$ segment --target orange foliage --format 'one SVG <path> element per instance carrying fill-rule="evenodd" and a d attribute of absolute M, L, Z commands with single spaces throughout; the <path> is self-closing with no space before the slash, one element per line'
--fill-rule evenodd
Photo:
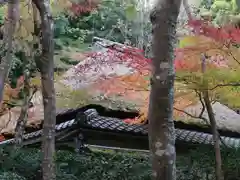
<path fill-rule="evenodd" d="M 139 92 L 143 91 L 147 91 L 149 81 L 142 76 L 138 73 L 133 73 L 135 74 L 120 76 L 116 77 L 101 81 L 99 81 L 97 82 L 99 83 L 95 84 L 96 88 L 104 91 L 105 93 L 105 95 L 119 95 L 130 94 L 137 91 Z"/>
<path fill-rule="evenodd" d="M 123 122 L 137 124 L 146 123 L 148 111 L 149 95 L 149 81 L 147 78 L 148 73 L 143 74 L 138 72 L 135 73 L 116 77 L 101 81 L 98 81 L 98 83 L 94 85 L 94 89 L 97 89 L 105 93 L 106 96 L 112 96 L 117 95 L 115 96 L 121 97 L 125 100 L 130 101 L 137 104 L 139 108 L 139 115 L 137 118 L 133 119 L 127 119 Z M 195 103 L 196 103 L 196 99 L 197 99 L 194 93 L 190 91 L 183 91 L 175 90 L 175 98 L 174 107 L 178 108 L 179 109 L 183 109 Z M 174 116 L 176 117 L 178 116 L 182 113 L 178 111 L 174 111 Z"/>
<path fill-rule="evenodd" d="M 216 28 L 208 22 L 191 18 L 187 24 L 192 27 L 195 34 L 191 40 L 190 46 L 186 47 L 177 48 L 175 52 L 176 57 L 174 63 L 177 73 L 186 72 L 194 73 L 201 72 L 202 60 L 201 58 L 203 53 L 207 54 L 206 65 L 207 69 L 230 68 L 233 63 L 238 57 L 232 57 L 232 51 L 235 55 L 237 51 L 230 43 L 240 43 L 240 29 L 229 27 Z M 136 55 L 138 53 L 131 53 L 137 51 L 133 49 L 129 50 L 128 48 L 123 50 L 120 47 L 121 52 L 123 52 L 119 58 L 121 60 L 130 62 L 128 65 L 138 71 L 138 72 L 131 74 L 100 81 L 96 84 L 95 89 L 99 89 L 104 92 L 106 96 L 117 95 L 122 97 L 126 100 L 130 100 L 137 104 L 141 108 L 139 109 L 140 115 L 134 120 L 124 120 L 128 123 L 145 123 L 147 119 L 149 98 L 149 82 L 146 78 L 146 74 L 148 76 L 150 70 L 148 65 L 151 64 L 151 60 L 146 58 L 142 54 Z M 199 99 L 194 92 L 184 87 L 180 88 L 175 89 L 175 96 L 174 107 L 183 110 L 187 107 L 197 103 Z M 174 116 L 177 117 L 182 113 L 178 111 L 174 111 Z M 111 57 L 116 60 L 115 56 L 111 56 L 108 52 L 107 56 Z M 144 75 L 143 70 L 148 70 Z M 118 49 L 113 51 L 118 53 Z"/>
<path fill-rule="evenodd" d="M 20 92 L 23 87 L 24 79 L 24 78 L 22 75 L 17 81 L 16 88 L 12 88 L 9 84 L 5 84 L 4 89 L 3 100 L 4 101 L 0 102 L 0 115 L 4 114 L 4 113 L 8 108 L 8 103 L 13 99 L 19 98 L 18 97 Z"/>
<path fill-rule="evenodd" d="M 202 62 L 201 58 L 203 53 L 207 55 L 208 57 L 206 60 L 206 67 L 209 69 L 224 68 L 228 68 L 231 63 L 230 62 L 234 61 L 232 56 L 230 54 L 229 56 L 229 51 L 234 51 L 233 47 L 226 48 L 223 44 L 204 36 L 186 36 L 180 40 L 180 43 L 187 43 L 188 45 L 183 47 L 177 48 L 175 51 L 175 59 L 174 63 L 176 71 L 199 72 L 201 71 Z"/>

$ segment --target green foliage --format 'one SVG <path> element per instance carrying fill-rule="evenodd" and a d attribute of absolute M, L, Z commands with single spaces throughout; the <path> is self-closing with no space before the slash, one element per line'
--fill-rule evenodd
<path fill-rule="evenodd" d="M 70 46 L 79 47 L 79 45 L 83 44 L 89 32 L 88 30 L 84 30 L 79 28 L 72 27 L 70 24 L 69 18 L 65 15 L 62 14 L 62 15 L 57 16 L 54 20 L 55 24 L 54 29 L 55 45 L 55 49 L 61 49 L 65 46 Z"/>
<path fill-rule="evenodd" d="M 236 23 L 240 21 L 239 16 L 240 10 L 239 3 L 236 2 L 239 0 L 214 0 L 210 3 L 209 4 L 209 0 L 203 0 L 201 4 L 200 14 L 205 15 L 211 15 L 213 19 L 213 23 L 217 25 L 221 25 L 224 23 L 229 23 L 229 21 L 232 21 L 234 23 Z"/>
<path fill-rule="evenodd" d="M 61 28 L 61 31 L 64 37 L 64 38 L 71 39 L 71 41 L 76 40 L 80 43 L 83 42 L 88 43 L 92 41 L 93 36 L 96 36 L 123 43 L 126 41 L 130 41 L 134 45 L 136 45 L 138 36 L 140 32 L 141 28 L 139 28 L 141 22 L 136 22 L 136 14 L 137 16 L 136 4 L 134 1 L 130 2 L 125 2 L 109 0 L 103 0 L 97 9 L 89 13 L 81 14 L 83 15 L 73 17 L 66 14 L 63 16 L 58 17 L 58 20 L 56 20 L 56 26 Z M 144 24 L 143 26 L 146 38 L 150 33 L 150 22 Z M 59 31 L 60 28 L 58 28 L 58 33 L 54 34 L 58 37 Z M 63 23 L 67 28 L 62 28 Z"/>
<path fill-rule="evenodd" d="M 59 37 L 63 35 L 65 35 L 65 34 L 67 31 L 69 24 L 69 22 L 66 16 L 62 15 L 60 15 L 54 18 L 54 36 L 55 38 Z"/>
<path fill-rule="evenodd" d="M 66 47 L 74 47 L 79 49 L 83 49 L 82 45 L 87 43 L 91 43 L 93 36 L 97 36 L 122 43 L 126 41 L 131 42 L 132 45 L 136 45 L 138 40 L 139 35 L 142 28 L 144 28 L 144 44 L 149 45 L 148 37 L 150 33 L 150 22 L 146 23 L 140 28 L 141 22 L 137 22 L 136 19 L 137 16 L 136 3 L 132 0 L 125 1 L 123 2 L 119 0 L 116 1 L 112 0 L 103 0 L 100 4 L 97 10 L 74 17 L 64 12 L 54 17 L 54 28 L 55 50 L 57 51 L 66 49 Z M 17 52 L 14 57 L 13 65 L 9 77 L 13 85 L 18 77 L 23 74 L 23 69 L 22 61 L 21 52 Z M 57 63 L 57 67 L 59 70 L 59 66 L 64 66 L 63 69 L 69 68 L 71 64 L 68 64 L 65 60 L 64 63 L 58 53 L 55 58 Z M 2 17 L 0 12 L 0 17 L 4 18 L 4 11 L 2 11 Z M 0 21 L 1 24 L 1 18 Z"/>
<path fill-rule="evenodd" d="M 57 180 L 70 180 L 74 179 L 95 180 L 103 179 L 106 180 L 150 180 L 151 168 L 148 156 L 135 153 L 123 153 L 111 151 L 102 151 L 98 150 L 88 154 L 78 154 L 68 151 L 56 151 L 56 159 Z M 0 178 L 3 180 L 8 180 L 7 175 L 9 176 L 9 179 L 18 180 L 25 180 L 36 179 L 39 174 L 41 160 L 40 155 L 40 150 L 36 149 L 22 149 L 14 152 L 9 148 L 7 149 L 1 149 L 0 164 Z M 177 155 L 177 172 L 178 180 L 207 180 L 206 175 L 209 179 L 214 180 L 214 164 L 215 166 L 213 147 L 202 147 L 196 146 L 188 149 L 188 151 L 183 154 L 179 153 Z M 240 151 L 231 149 L 222 149 L 223 165 L 224 174 L 226 180 L 237 179 L 239 176 Z"/>
<path fill-rule="evenodd" d="M 5 13 L 3 9 L 1 7 L 0 9 L 0 25 L 3 25 L 4 21 L 4 13 Z"/>
<path fill-rule="evenodd" d="M 4 172 L 0 174 L 0 179 L 3 180 L 25 180 L 27 179 L 23 177 L 18 175 L 19 174 L 16 174 L 12 172 Z"/>

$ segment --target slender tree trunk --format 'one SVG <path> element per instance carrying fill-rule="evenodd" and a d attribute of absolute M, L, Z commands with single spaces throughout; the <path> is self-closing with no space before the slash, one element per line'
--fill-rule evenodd
<path fill-rule="evenodd" d="M 28 117 L 28 114 L 29 104 L 34 94 L 36 93 L 37 89 L 36 87 L 30 87 L 30 67 L 27 66 L 32 63 L 28 60 L 32 58 L 24 55 L 23 63 L 25 68 L 24 73 L 24 86 L 23 91 L 24 97 L 23 104 L 21 108 L 21 112 L 19 117 L 17 121 L 17 124 L 15 130 L 15 136 L 16 148 L 20 148 L 22 145 L 23 138 L 24 132 Z M 32 93 L 30 96 L 30 92 L 32 88 Z"/>
<path fill-rule="evenodd" d="M 0 102 L 2 102 L 3 98 L 4 85 L 9 73 L 11 67 L 12 61 L 13 44 L 14 34 L 19 15 L 19 0 L 9 0 L 8 3 L 8 13 L 6 21 L 5 19 L 4 29 L 4 33 L 3 48 L 1 51 L 1 56 L 4 58 L 1 58 L 0 71 Z"/>
<path fill-rule="evenodd" d="M 175 131 L 173 119 L 174 81 L 175 74 L 173 64 L 174 58 L 174 50 L 177 18 L 180 10 L 181 0 L 159 0 L 152 12 L 150 17 L 153 27 L 153 67 L 151 81 L 151 87 L 148 118 L 149 120 L 149 144 L 152 158 L 153 180 L 176 180 L 176 168 L 175 161 L 176 157 L 175 146 Z"/>
<path fill-rule="evenodd" d="M 222 172 L 222 163 L 220 147 L 220 140 L 218 134 L 217 126 L 213 110 L 209 97 L 208 91 L 204 91 L 203 94 L 203 98 L 205 103 L 209 118 L 211 126 L 211 127 L 213 138 L 215 152 L 216 168 L 215 172 L 216 176 L 216 180 L 224 180 L 224 178 Z"/>
<path fill-rule="evenodd" d="M 204 78 L 204 74 L 206 71 L 206 56 L 204 53 L 202 56 L 202 64 L 203 82 L 203 86 L 204 88 L 202 92 L 203 96 L 203 99 L 206 107 L 210 122 L 213 138 L 214 147 L 215 151 L 216 169 L 215 171 L 216 177 L 217 180 L 224 180 L 224 178 L 222 172 L 222 163 L 221 156 L 220 143 L 220 139 L 215 118 L 214 113 L 209 96 L 208 87 L 208 83 Z"/>
<path fill-rule="evenodd" d="M 21 112 L 19 117 L 17 121 L 17 124 L 15 130 L 15 139 L 16 147 L 20 148 L 22 144 L 23 137 L 24 131 L 28 116 L 29 101 L 30 91 L 30 86 L 29 73 L 28 71 L 24 73 L 24 89 L 23 87 L 24 99 L 23 104 L 21 108 Z"/>
<path fill-rule="evenodd" d="M 41 28 L 42 40 L 41 38 L 42 53 L 39 59 L 36 59 L 36 63 L 38 68 L 40 69 L 42 86 L 43 103 L 44 107 L 44 119 L 43 132 L 42 147 L 43 157 L 42 166 L 43 180 L 56 180 L 54 161 L 55 147 L 55 135 L 56 113 L 55 99 L 54 78 L 54 64 L 53 60 L 54 52 L 53 29 L 53 22 L 52 15 L 50 9 L 50 0 L 33 0 L 34 3 L 39 11 L 41 19 Z"/>

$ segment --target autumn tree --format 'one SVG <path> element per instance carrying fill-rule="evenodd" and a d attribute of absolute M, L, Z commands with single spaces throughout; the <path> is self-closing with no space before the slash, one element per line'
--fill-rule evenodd
<path fill-rule="evenodd" d="M 149 122 L 149 142 L 152 160 L 153 176 L 153 180 L 158 180 L 162 179 L 167 180 L 172 180 L 176 179 L 176 168 L 175 161 L 176 157 L 175 146 L 175 132 L 173 119 L 174 81 L 175 76 L 173 63 L 174 59 L 174 50 L 176 27 L 181 1 L 175 0 L 159 0 L 152 11 L 150 17 L 153 29 L 153 42 L 152 46 L 153 50 L 153 65 L 152 76 L 150 80 L 151 86 L 148 116 Z"/>
<path fill-rule="evenodd" d="M 175 66 L 179 75 L 178 80 L 182 82 L 190 89 L 196 92 L 198 98 L 202 105 L 202 109 L 199 115 L 194 116 L 194 115 L 181 110 L 179 110 L 192 118 L 201 119 L 210 124 L 213 136 L 213 140 L 215 152 L 216 166 L 216 179 L 220 180 L 224 179 L 222 169 L 222 164 L 220 146 L 220 139 L 216 120 L 212 104 L 213 100 L 216 100 L 222 89 L 233 86 L 239 86 L 239 60 L 238 62 L 239 52 L 234 45 L 239 43 L 240 30 L 232 26 L 225 26 L 218 28 L 214 27 L 210 22 L 193 18 L 189 10 L 188 5 L 186 0 L 184 0 L 184 5 L 188 15 L 189 20 L 188 25 L 192 27 L 195 36 L 190 36 L 183 38 L 180 47 L 176 53 L 177 56 L 175 62 Z M 206 108 L 208 119 L 202 115 Z M 233 90 L 230 94 L 234 94 Z"/>

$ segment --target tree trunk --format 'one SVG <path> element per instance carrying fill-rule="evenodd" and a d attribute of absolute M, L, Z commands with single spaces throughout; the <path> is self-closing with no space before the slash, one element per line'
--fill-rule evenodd
<path fill-rule="evenodd" d="M 222 161 L 221 156 L 220 143 L 220 139 L 218 133 L 217 126 L 213 110 L 209 97 L 208 91 L 207 90 L 203 92 L 203 98 L 205 103 L 209 118 L 211 126 L 211 127 L 213 138 L 215 152 L 216 168 L 215 172 L 216 176 L 216 180 L 224 180 L 223 174 L 222 171 Z"/>
<path fill-rule="evenodd" d="M 53 29 L 53 20 L 52 15 L 50 9 L 50 0 L 44 0 L 41 1 L 37 0 L 33 0 L 34 3 L 39 11 L 41 19 L 41 31 L 42 37 L 41 41 L 42 53 L 39 59 L 36 59 L 36 64 L 40 71 L 41 75 L 42 90 L 44 110 L 44 117 L 43 132 L 42 147 L 43 157 L 42 166 L 43 180 L 56 180 L 54 161 L 55 145 L 55 134 L 56 114 L 54 80 L 54 64 L 53 60 L 54 52 Z"/>
<path fill-rule="evenodd" d="M 29 104 L 34 94 L 36 93 L 37 89 L 36 87 L 32 87 L 31 87 L 30 82 L 30 71 L 28 65 L 28 64 L 32 64 L 28 61 L 32 58 L 31 57 L 27 57 L 24 53 L 23 62 L 25 68 L 24 73 L 24 84 L 23 93 L 24 97 L 23 104 L 21 108 L 21 112 L 19 117 L 17 121 L 17 124 L 15 130 L 15 147 L 18 148 L 22 147 L 22 144 L 24 132 L 28 117 L 28 114 Z M 32 88 L 32 93 L 30 97 L 30 94 L 31 89 Z"/>
<path fill-rule="evenodd" d="M 5 21 L 4 27 L 4 31 L 3 50 L 1 50 L 1 56 L 4 58 L 1 58 L 0 71 L 0 102 L 2 102 L 3 98 L 4 85 L 9 73 L 11 67 L 12 61 L 13 44 L 14 34 L 19 15 L 19 0 L 9 0 L 8 3 L 8 13 L 7 18 Z"/>
<path fill-rule="evenodd" d="M 149 143 L 152 160 L 153 176 L 153 180 L 176 180 L 176 168 L 175 161 L 176 157 L 175 146 L 175 131 L 173 119 L 174 81 L 175 74 L 173 64 L 174 58 L 174 49 L 176 29 L 177 19 L 180 10 L 181 0 L 159 0 L 152 12 L 150 17 L 153 27 L 153 67 L 151 81 L 151 87 L 148 118 L 149 120 Z"/>
<path fill-rule="evenodd" d="M 23 104 L 21 108 L 21 112 L 19 117 L 17 121 L 17 124 L 15 130 L 15 141 L 16 145 L 15 146 L 16 148 L 20 148 L 21 147 L 24 133 L 24 131 L 28 116 L 29 101 L 30 89 L 30 79 L 29 75 L 30 75 L 29 71 L 25 71 L 27 72 L 24 72 L 24 89 L 23 87 L 24 99 Z M 24 58 L 26 58 L 25 56 Z M 25 60 L 26 62 L 26 59 Z"/>
<path fill-rule="evenodd" d="M 220 146 L 220 139 L 215 118 L 214 113 L 209 96 L 208 87 L 208 83 L 204 78 L 204 74 L 206 71 L 206 56 L 204 53 L 202 56 L 202 64 L 203 82 L 203 86 L 204 88 L 202 92 L 203 96 L 203 99 L 206 107 L 210 122 L 213 138 L 213 140 L 215 152 L 216 167 L 215 168 L 216 180 L 224 180 L 224 178 L 222 172 L 222 164 Z"/>

